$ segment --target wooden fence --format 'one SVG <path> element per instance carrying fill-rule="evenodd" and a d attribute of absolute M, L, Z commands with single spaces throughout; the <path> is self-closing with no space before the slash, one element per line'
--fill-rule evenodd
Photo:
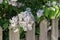
<path fill-rule="evenodd" d="M 15 33 L 11 30 L 9 30 L 9 40 L 58 40 L 58 35 L 59 37 L 58 33 L 59 35 L 58 28 L 58 19 L 56 19 L 52 20 L 52 26 L 51 24 L 52 29 L 51 30 L 50 35 L 48 35 L 48 31 L 47 28 L 48 30 L 47 25 L 48 23 L 46 19 L 40 22 L 40 35 L 35 35 L 35 24 L 33 24 L 33 30 L 29 31 L 26 32 L 25 39 L 20 39 L 20 36 L 19 31 Z M 2 28 L 0 28 L 0 40 L 2 40 L 2 35 L 3 37 L 2 32 Z"/>

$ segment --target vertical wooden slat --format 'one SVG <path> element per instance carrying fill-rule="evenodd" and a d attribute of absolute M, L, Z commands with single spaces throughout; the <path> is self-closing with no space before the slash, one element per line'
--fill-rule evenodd
<path fill-rule="evenodd" d="M 60 3 L 60 0 L 57 1 Z"/>
<path fill-rule="evenodd" d="M 60 29 L 59 31 L 59 38 L 60 36 Z"/>
<path fill-rule="evenodd" d="M 58 19 L 56 18 L 57 19 L 53 19 L 52 22 L 52 29 L 51 36 L 51 40 L 58 40 Z"/>
<path fill-rule="evenodd" d="M 26 40 L 26 38 L 21 38 L 23 39 L 19 39 L 22 40 Z"/>
<path fill-rule="evenodd" d="M 3 37 L 2 32 L 2 28 L 0 26 L 0 40 L 2 40 L 2 35 Z"/>
<path fill-rule="evenodd" d="M 44 20 L 40 23 L 40 33 L 39 40 L 47 40 L 47 20 L 46 19 Z"/>
<path fill-rule="evenodd" d="M 39 35 L 36 35 L 35 38 L 35 40 L 39 40 Z"/>
<path fill-rule="evenodd" d="M 19 33 L 19 31 L 15 33 L 13 30 L 9 30 L 9 40 L 20 40 Z"/>
<path fill-rule="evenodd" d="M 35 40 L 35 24 L 33 24 L 33 29 L 31 31 L 27 31 L 26 34 L 26 40 Z"/>
<path fill-rule="evenodd" d="M 0 0 L 0 5 L 3 1 L 4 0 Z"/>

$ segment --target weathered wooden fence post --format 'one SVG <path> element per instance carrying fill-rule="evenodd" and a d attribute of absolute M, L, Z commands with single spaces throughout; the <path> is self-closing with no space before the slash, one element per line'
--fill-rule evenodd
<path fill-rule="evenodd" d="M 37 34 L 35 37 L 35 40 L 39 40 L 39 36 Z"/>
<path fill-rule="evenodd" d="M 19 31 L 15 33 L 13 30 L 9 30 L 9 40 L 20 40 L 20 36 L 19 38 L 20 34 L 19 36 Z"/>
<path fill-rule="evenodd" d="M 60 36 L 60 29 L 59 31 L 59 38 Z"/>
<path fill-rule="evenodd" d="M 2 40 L 2 35 L 3 37 L 2 32 L 3 31 L 1 27 L 0 28 L 0 40 Z"/>
<path fill-rule="evenodd" d="M 44 20 L 40 23 L 40 33 L 39 40 L 47 40 L 47 20 L 46 19 Z"/>
<path fill-rule="evenodd" d="M 52 30 L 51 35 L 51 40 L 58 40 L 58 19 L 53 19 L 52 22 L 52 29 L 51 32 Z"/>
<path fill-rule="evenodd" d="M 33 29 L 31 31 L 27 31 L 26 34 L 26 40 L 35 40 L 35 24 L 33 24 Z"/>

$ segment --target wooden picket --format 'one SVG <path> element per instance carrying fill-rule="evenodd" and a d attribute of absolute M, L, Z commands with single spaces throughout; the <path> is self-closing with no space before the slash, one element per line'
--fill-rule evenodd
<path fill-rule="evenodd" d="M 40 35 L 39 40 L 47 40 L 47 20 L 46 19 L 44 20 L 40 23 Z"/>
<path fill-rule="evenodd" d="M 39 40 L 39 35 L 36 35 L 35 38 L 35 40 Z"/>
<path fill-rule="evenodd" d="M 19 33 L 19 31 L 15 33 L 13 30 L 9 30 L 9 40 L 20 40 Z"/>
<path fill-rule="evenodd" d="M 2 32 L 3 31 L 1 27 L 0 28 L 0 40 L 2 40 L 2 35 L 3 37 Z"/>
<path fill-rule="evenodd" d="M 60 31 L 58 32 L 58 19 L 56 19 L 52 20 L 52 24 L 51 27 L 52 27 L 51 31 L 50 35 L 51 33 L 51 38 L 49 39 L 47 33 L 48 35 L 47 25 L 48 23 L 46 19 L 40 22 L 40 35 L 37 35 L 36 37 L 35 32 L 35 23 L 33 26 L 33 30 L 29 31 L 27 31 L 25 36 L 27 37 L 25 39 L 21 39 L 22 40 L 58 40 L 58 37 L 60 34 L 57 34 L 60 33 Z M 20 35 L 19 32 L 19 31 L 15 33 L 13 30 L 9 30 L 9 40 L 20 40 Z M 0 40 L 2 40 L 2 35 L 3 37 L 2 32 L 3 32 L 1 26 L 0 28 Z"/>
<path fill-rule="evenodd" d="M 26 40 L 35 40 L 35 24 L 33 24 L 33 29 L 31 31 L 27 31 L 26 34 Z"/>
<path fill-rule="evenodd" d="M 60 36 L 60 29 L 59 31 L 59 38 Z"/>
<path fill-rule="evenodd" d="M 52 30 L 51 36 L 51 40 L 58 40 L 58 19 L 53 19 L 52 22 L 52 29 L 51 32 Z"/>

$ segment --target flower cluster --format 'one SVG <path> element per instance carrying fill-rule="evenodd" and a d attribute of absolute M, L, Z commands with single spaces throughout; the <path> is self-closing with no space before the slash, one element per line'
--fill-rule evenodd
<path fill-rule="evenodd" d="M 13 16 L 15 17 L 11 17 L 13 18 L 9 20 L 10 22 L 9 30 L 10 29 L 12 29 L 12 27 L 15 31 L 14 32 L 17 32 L 18 31 L 17 27 L 18 27 L 18 16 Z M 17 31 L 16 31 L 16 30 L 17 30 Z"/>
<path fill-rule="evenodd" d="M 9 2 L 8 3 L 13 6 L 17 6 L 17 2 L 16 4 L 17 0 L 9 0 Z"/>
<path fill-rule="evenodd" d="M 9 5 L 16 6 L 19 8 L 22 6 L 24 6 L 24 4 L 19 2 L 16 1 L 18 0 L 10 0 L 8 1 Z"/>
<path fill-rule="evenodd" d="M 15 33 L 16 31 L 17 30 L 19 29 L 16 29 L 18 27 L 16 26 L 20 25 L 20 27 L 21 27 L 25 30 L 23 31 L 32 30 L 32 27 L 34 23 L 34 18 L 31 12 L 31 9 L 30 8 L 26 8 L 26 11 L 24 12 L 20 12 L 22 13 L 18 14 L 18 16 L 11 17 L 13 18 L 11 20 L 10 18 L 10 23 L 11 23 L 9 27 L 11 30 L 11 28 L 15 29 Z"/>
<path fill-rule="evenodd" d="M 58 3 L 56 1 L 50 2 L 52 1 L 47 1 L 46 5 L 49 6 L 54 6 Z"/>
<path fill-rule="evenodd" d="M 8 5 L 17 6 L 19 8 L 23 6 L 24 6 L 24 4 L 16 1 L 19 1 L 17 0 L 4 0 L 4 2 L 10 4 Z M 3 0 L 0 0 L 0 4 L 4 3 L 3 2 Z"/>
<path fill-rule="evenodd" d="M 43 14 L 44 10 L 40 9 L 37 11 L 37 17 L 39 17 L 43 16 Z"/>
<path fill-rule="evenodd" d="M 31 12 L 31 9 L 30 8 L 26 8 L 26 11 L 24 12 L 20 12 L 22 13 L 18 14 L 19 18 L 19 24 L 22 28 L 23 26 L 24 31 L 31 30 L 32 30 L 32 27 L 34 23 L 34 18 Z"/>

